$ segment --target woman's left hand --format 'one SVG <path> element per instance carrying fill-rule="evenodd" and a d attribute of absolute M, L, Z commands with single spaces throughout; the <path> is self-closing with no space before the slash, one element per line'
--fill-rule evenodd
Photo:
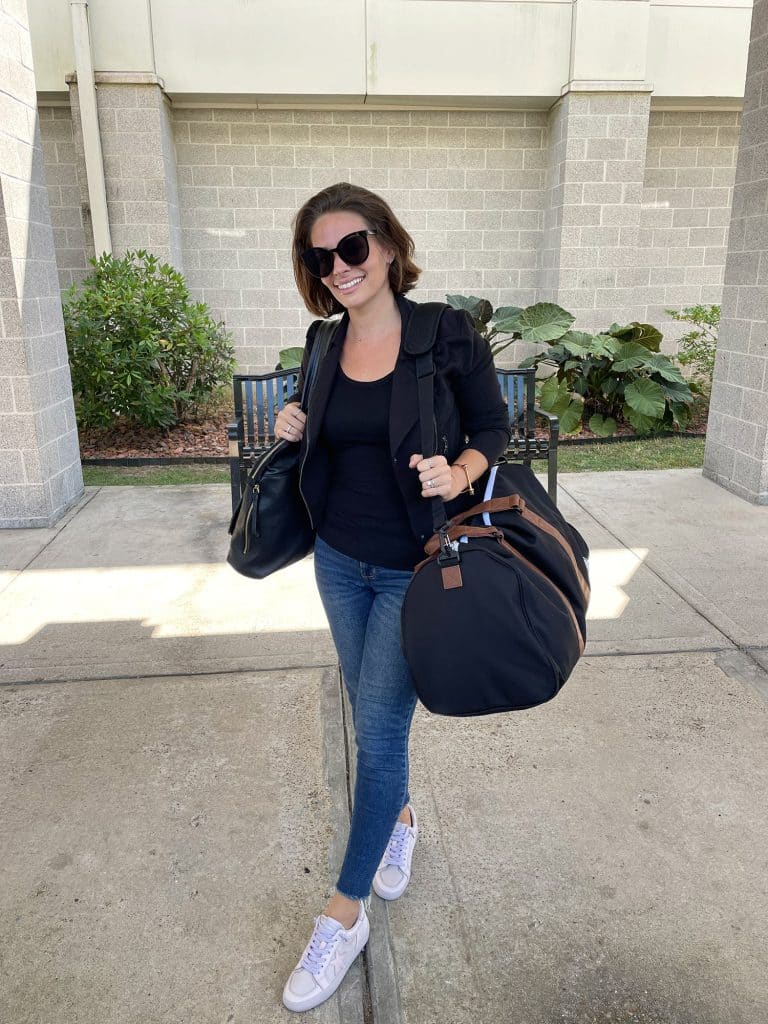
<path fill-rule="evenodd" d="M 422 489 L 422 497 L 429 498 L 440 497 L 444 500 L 450 500 L 454 498 L 460 489 L 456 490 L 456 479 L 444 456 L 433 456 L 425 460 L 421 454 L 415 454 L 410 457 L 409 468 L 418 470 Z"/>

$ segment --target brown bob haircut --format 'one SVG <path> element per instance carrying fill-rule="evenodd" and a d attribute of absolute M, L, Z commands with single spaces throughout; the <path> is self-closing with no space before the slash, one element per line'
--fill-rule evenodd
<path fill-rule="evenodd" d="M 389 269 L 389 283 L 394 293 L 401 294 L 413 289 L 421 270 L 413 260 L 415 247 L 411 235 L 406 231 L 384 199 L 363 187 L 342 182 L 327 187 L 308 200 L 297 213 L 293 222 L 292 261 L 297 286 L 308 309 L 314 314 L 325 317 L 345 310 L 320 280 L 310 275 L 300 258 L 301 253 L 312 245 L 311 232 L 316 221 L 325 214 L 343 211 L 350 211 L 359 214 L 370 229 L 376 231 L 376 239 L 383 248 L 392 250 L 395 254 Z"/>

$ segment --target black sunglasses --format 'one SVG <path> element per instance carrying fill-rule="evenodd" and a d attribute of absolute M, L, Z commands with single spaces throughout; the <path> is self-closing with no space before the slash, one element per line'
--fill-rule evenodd
<path fill-rule="evenodd" d="M 309 273 L 316 278 L 322 278 L 332 274 L 334 263 L 334 252 L 338 254 L 345 263 L 350 266 L 358 266 L 365 262 L 369 255 L 368 235 L 376 235 L 376 230 L 363 229 L 349 234 L 341 238 L 334 249 L 329 249 L 318 247 L 309 248 L 302 252 L 300 257 Z"/>

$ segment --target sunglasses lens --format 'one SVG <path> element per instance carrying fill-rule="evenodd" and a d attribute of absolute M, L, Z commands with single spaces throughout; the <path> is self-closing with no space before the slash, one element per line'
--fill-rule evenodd
<path fill-rule="evenodd" d="M 344 237 L 339 243 L 337 250 L 342 260 L 347 264 L 351 266 L 358 266 L 366 261 L 369 255 L 369 247 L 367 235 L 362 233 L 356 233 Z"/>
<path fill-rule="evenodd" d="M 302 261 L 311 275 L 318 278 L 324 277 L 331 273 L 333 266 L 333 254 L 326 249 L 318 248 L 310 248 L 301 253 L 301 257 Z"/>

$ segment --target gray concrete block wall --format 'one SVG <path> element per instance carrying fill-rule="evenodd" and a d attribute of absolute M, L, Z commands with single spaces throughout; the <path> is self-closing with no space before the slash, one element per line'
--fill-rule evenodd
<path fill-rule="evenodd" d="M 232 331 L 241 365 L 250 371 L 273 366 L 280 348 L 298 341 L 309 319 L 296 294 L 289 261 L 290 219 L 302 201 L 322 186 L 345 178 L 385 194 L 413 234 L 424 273 L 417 293 L 424 299 L 442 299 L 447 292 L 480 293 L 498 305 L 557 300 L 577 315 L 577 326 L 599 328 L 615 320 L 650 320 L 664 329 L 669 350 L 685 328 L 666 318 L 664 308 L 719 301 L 739 115 L 728 111 L 649 112 L 648 94 L 569 93 L 548 112 L 259 110 L 223 108 L 171 108 L 157 84 L 100 83 L 99 100 L 114 248 L 148 247 L 185 271 L 192 289 Z M 64 127 L 48 127 L 47 157 L 56 220 L 75 222 L 78 184 L 81 208 L 87 209 L 76 87 L 72 86 L 71 136 Z M 81 270 L 90 242 L 87 220 L 80 236 L 57 227 L 63 284 Z M 67 123 L 58 107 L 45 124 Z M 519 345 L 503 359 L 511 363 L 525 353 Z"/>
<path fill-rule="evenodd" d="M 301 342 L 310 317 L 297 295 L 290 264 L 290 220 L 303 201 L 324 186 L 340 180 L 353 181 L 383 194 L 413 236 L 422 273 L 417 294 L 422 300 L 443 299 L 446 293 L 481 294 L 496 304 L 526 305 L 536 301 L 544 206 L 544 181 L 547 139 L 546 115 L 542 112 L 274 111 L 176 108 L 174 118 L 185 266 L 190 286 L 232 329 L 241 365 L 250 371 L 274 366 L 281 347 Z"/>
<path fill-rule="evenodd" d="M 576 328 L 601 329 L 615 320 L 634 320 L 638 306 L 647 303 L 647 275 L 638 246 L 641 194 L 644 169 L 650 95 L 646 93 L 569 92 L 550 110 L 550 134 L 552 142 L 547 179 L 546 247 L 543 253 L 540 296 L 559 303 L 576 316 Z"/>
<path fill-rule="evenodd" d="M 652 111 L 650 119 L 639 237 L 639 246 L 646 252 L 646 263 L 650 270 L 648 285 L 652 292 L 645 317 L 662 328 L 668 338 L 679 337 L 684 329 L 665 314 L 665 309 L 721 302 L 741 114 L 736 111 Z"/>
<path fill-rule="evenodd" d="M 81 493 L 83 486 L 59 293 L 60 284 L 56 265 L 38 116 L 26 7 L 22 5 L 0 6 L 0 58 L 7 64 L 0 99 L 0 527 L 50 526 Z"/>
<path fill-rule="evenodd" d="M 145 83 L 97 81 L 97 100 L 113 251 L 119 255 L 130 249 L 147 249 L 183 271 L 176 167 L 168 100 L 157 83 Z M 75 104 L 77 94 L 74 90 L 71 96 Z"/>
<path fill-rule="evenodd" d="M 753 15 L 744 104 L 728 244 L 722 314 L 705 454 L 704 474 L 750 501 L 768 505 L 768 130 L 768 0 L 755 0 Z"/>
<path fill-rule="evenodd" d="M 43 106 L 38 107 L 49 202 L 60 285 L 63 291 L 82 279 L 90 269 L 88 261 L 93 255 L 93 244 L 82 153 L 78 148 L 72 112 L 69 106 Z"/>

